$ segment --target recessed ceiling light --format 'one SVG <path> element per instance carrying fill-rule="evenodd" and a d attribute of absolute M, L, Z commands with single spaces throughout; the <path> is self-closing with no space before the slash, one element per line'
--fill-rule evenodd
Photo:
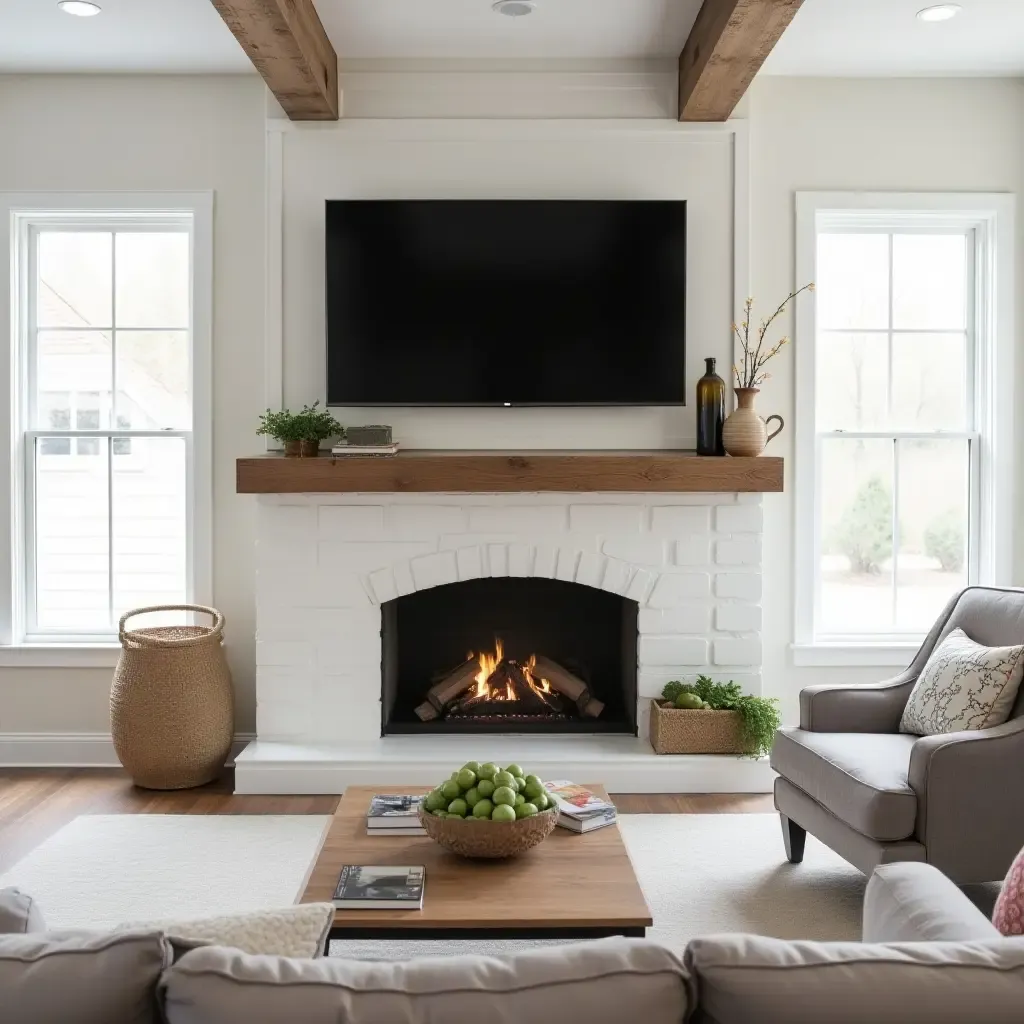
<path fill-rule="evenodd" d="M 917 18 L 924 22 L 939 22 L 951 19 L 958 15 L 963 10 L 959 4 L 951 3 L 931 6 L 921 10 L 917 13 Z"/>
<path fill-rule="evenodd" d="M 80 17 L 89 17 L 97 15 L 101 12 L 101 8 L 98 4 L 90 2 L 86 0 L 59 0 L 57 5 L 63 12 Z"/>
<path fill-rule="evenodd" d="M 536 4 L 530 0 L 497 0 L 492 5 L 492 9 L 496 12 L 511 17 L 521 17 L 531 14 L 535 8 Z"/>

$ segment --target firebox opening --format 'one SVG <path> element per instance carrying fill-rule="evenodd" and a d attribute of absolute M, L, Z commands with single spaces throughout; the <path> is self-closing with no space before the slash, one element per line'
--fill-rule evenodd
<path fill-rule="evenodd" d="M 620 733 L 636 735 L 637 686 L 636 667 L 638 610 L 636 602 L 593 588 L 555 580 L 527 578 L 487 578 L 433 588 L 387 602 L 382 608 L 382 734 L 442 732 L 559 732 Z"/>

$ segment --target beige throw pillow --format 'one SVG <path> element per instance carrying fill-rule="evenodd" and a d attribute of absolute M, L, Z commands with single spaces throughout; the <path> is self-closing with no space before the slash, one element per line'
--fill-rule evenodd
<path fill-rule="evenodd" d="M 251 954 L 299 958 L 314 958 L 322 955 L 334 917 L 334 906 L 328 902 L 297 905 L 276 910 L 256 911 L 189 921 L 158 921 L 123 925 L 118 930 L 160 930 L 172 941 L 228 947 Z"/>
<path fill-rule="evenodd" d="M 978 730 L 1000 725 L 1008 719 L 1024 674 L 1024 646 L 986 647 L 975 642 L 958 627 L 936 646 L 926 663 L 914 687 L 904 711 L 900 725 L 900 732 L 919 735 L 933 735 L 968 730 Z"/>

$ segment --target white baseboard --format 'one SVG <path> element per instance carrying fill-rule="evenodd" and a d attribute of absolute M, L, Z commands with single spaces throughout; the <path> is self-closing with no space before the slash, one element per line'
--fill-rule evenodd
<path fill-rule="evenodd" d="M 598 782 L 614 793 L 771 793 L 775 775 L 767 760 L 721 755 L 656 756 L 645 741 L 617 737 L 589 742 L 537 742 L 537 737 L 501 739 L 500 743 L 492 739 L 487 745 L 493 755 L 518 760 L 546 778 L 573 778 L 583 782 Z M 481 747 L 485 736 L 445 737 L 457 743 L 427 750 L 395 744 L 395 737 L 380 741 L 374 749 L 333 748 L 261 741 L 252 744 L 237 757 L 235 768 L 235 794 L 287 795 L 342 794 L 348 785 L 431 785 Z M 515 752 L 500 747 L 516 747 Z"/>
<path fill-rule="evenodd" d="M 120 766 L 110 734 L 104 733 L 20 733 L 0 733 L 0 767 L 8 768 L 23 767 L 73 767 L 88 768 Z M 255 738 L 252 733 L 240 733 L 235 736 L 227 765 L 233 765 L 235 756 Z"/>

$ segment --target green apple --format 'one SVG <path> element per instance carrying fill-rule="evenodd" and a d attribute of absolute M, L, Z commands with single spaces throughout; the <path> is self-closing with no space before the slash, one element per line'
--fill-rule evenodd
<path fill-rule="evenodd" d="M 542 793 L 531 801 L 536 805 L 539 811 L 543 811 L 549 809 L 554 805 L 553 801 L 546 793 Z"/>
<path fill-rule="evenodd" d="M 538 808 L 532 803 L 526 802 L 514 809 L 517 818 L 520 819 L 536 815 L 538 812 Z"/>
<path fill-rule="evenodd" d="M 446 810 L 437 810 L 433 812 L 433 816 L 440 818 L 445 818 L 448 816 Z"/>
<path fill-rule="evenodd" d="M 533 800 L 543 795 L 545 792 L 544 788 L 539 781 L 527 781 L 523 791 L 528 800 Z"/>
<path fill-rule="evenodd" d="M 492 800 L 495 805 L 509 805 L 514 806 L 516 794 L 515 790 L 508 786 L 500 786 L 494 790 Z"/>
<path fill-rule="evenodd" d="M 495 764 L 488 762 L 481 765 L 477 773 L 478 778 L 488 780 L 492 780 L 499 770 Z"/>
<path fill-rule="evenodd" d="M 494 783 L 489 779 L 481 779 L 477 784 L 476 788 L 480 796 L 486 798 L 491 797 L 495 789 Z"/>
<path fill-rule="evenodd" d="M 514 777 L 515 787 L 518 793 L 522 793 L 524 790 L 526 785 L 525 778 L 516 776 L 518 777 Z"/>
<path fill-rule="evenodd" d="M 515 821 L 517 816 L 514 808 L 506 804 L 496 806 L 493 811 L 491 817 L 491 821 L 505 821 L 503 822 Z"/>
<path fill-rule="evenodd" d="M 477 802 L 472 811 L 473 816 L 477 818 L 490 818 L 494 807 L 493 803 L 488 799 L 482 799 Z"/>
<path fill-rule="evenodd" d="M 463 798 L 469 808 L 474 807 L 477 802 L 481 799 L 478 789 L 476 787 L 472 787 L 464 794 Z"/>
<path fill-rule="evenodd" d="M 527 784 L 533 783 L 542 786 L 542 780 L 537 776 L 533 774 L 525 775 L 525 780 Z"/>
<path fill-rule="evenodd" d="M 458 774 L 456 780 L 462 790 L 467 790 L 473 787 L 477 780 L 475 772 L 467 768 L 463 768 Z"/>
<path fill-rule="evenodd" d="M 518 764 L 512 763 L 504 770 L 513 776 L 519 778 L 523 778 L 523 770 Z"/>
<path fill-rule="evenodd" d="M 496 787 L 513 787 L 515 784 L 514 779 L 516 778 L 509 773 L 504 771 L 498 771 L 493 778 L 493 781 Z"/>
<path fill-rule="evenodd" d="M 444 808 L 446 805 L 443 795 L 438 791 L 433 791 L 425 797 L 423 804 L 425 811 L 432 812 Z"/>
<path fill-rule="evenodd" d="M 468 761 L 462 768 L 462 770 L 468 770 L 473 771 L 475 775 L 480 767 L 480 762 L 476 761 Z"/>
<path fill-rule="evenodd" d="M 449 802 L 461 796 L 461 788 L 457 782 L 453 780 L 449 780 L 441 786 L 441 793 Z"/>
<path fill-rule="evenodd" d="M 518 808 L 519 807 L 526 803 L 526 797 L 521 793 L 517 793 L 515 797 L 515 802 L 514 806 Z"/>
<path fill-rule="evenodd" d="M 463 818 L 468 813 L 468 809 L 465 799 L 458 798 L 451 801 L 447 809 L 448 814 Z"/>

